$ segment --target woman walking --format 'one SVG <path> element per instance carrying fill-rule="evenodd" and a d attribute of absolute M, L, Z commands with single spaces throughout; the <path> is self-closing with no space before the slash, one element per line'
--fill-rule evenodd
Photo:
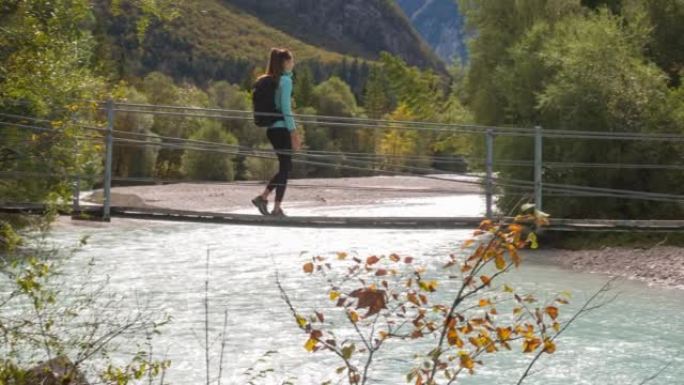
<path fill-rule="evenodd" d="M 268 198 L 272 191 L 276 190 L 274 207 L 270 214 L 276 216 L 286 216 L 281 206 L 286 190 L 289 172 L 292 168 L 292 152 L 300 149 L 300 140 L 293 117 L 291 100 L 293 88 L 292 71 L 294 67 L 294 57 L 289 50 L 275 48 L 271 50 L 267 71 L 258 79 L 254 89 L 255 117 L 257 124 L 267 126 L 267 136 L 277 155 L 279 166 L 278 171 L 272 178 L 262 194 L 254 198 L 252 202 L 262 215 L 269 215 L 268 206 Z M 265 115 L 262 111 L 266 111 Z"/>

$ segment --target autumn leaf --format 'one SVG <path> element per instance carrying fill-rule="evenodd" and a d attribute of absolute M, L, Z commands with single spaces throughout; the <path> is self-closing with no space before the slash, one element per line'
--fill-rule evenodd
<path fill-rule="evenodd" d="M 491 305 L 491 304 L 490 300 L 486 299 L 480 299 L 479 302 L 479 307 L 486 307 Z"/>
<path fill-rule="evenodd" d="M 512 293 L 514 292 L 513 287 L 512 289 L 509 285 L 505 284 L 503 286 L 503 291 L 508 293 Z"/>
<path fill-rule="evenodd" d="M 511 257 L 511 259 L 515 265 L 515 267 L 519 267 L 520 263 L 521 263 L 521 259 L 517 250 L 514 245 L 509 245 L 508 247 L 508 251 Z"/>
<path fill-rule="evenodd" d="M 526 353 L 530 353 L 536 351 L 539 346 L 540 346 L 542 342 L 539 338 L 528 338 L 523 341 L 523 352 Z"/>
<path fill-rule="evenodd" d="M 475 241 L 473 239 L 469 239 L 463 242 L 462 248 L 467 248 L 473 245 Z"/>
<path fill-rule="evenodd" d="M 532 232 L 528 234 L 526 241 L 530 246 L 531 249 L 537 249 L 539 246 L 537 237 L 535 233 Z"/>
<path fill-rule="evenodd" d="M 357 323 L 359 320 L 359 314 L 352 310 L 349 310 L 348 314 L 349 318 L 352 322 L 353 323 Z"/>
<path fill-rule="evenodd" d="M 311 262 L 309 262 L 303 265 L 303 271 L 306 273 L 312 273 L 314 269 L 314 264 Z"/>
<path fill-rule="evenodd" d="M 485 275 L 484 275 L 480 277 L 480 278 L 482 282 L 485 286 L 490 286 L 491 280 L 491 278 Z"/>
<path fill-rule="evenodd" d="M 552 326 L 553 329 L 557 332 L 561 331 L 560 330 L 560 324 L 558 322 L 554 322 Z"/>
<path fill-rule="evenodd" d="M 460 364 L 461 368 L 466 368 L 464 369 L 472 370 L 474 367 L 474 362 L 468 353 L 462 352 L 460 354 Z"/>
<path fill-rule="evenodd" d="M 506 262 L 504 258 L 503 254 L 499 253 L 496 255 L 495 262 L 496 268 L 499 270 L 503 270 L 506 266 Z"/>
<path fill-rule="evenodd" d="M 554 342 L 549 338 L 546 338 L 544 342 L 544 352 L 549 354 L 553 354 L 556 350 L 556 346 Z"/>
<path fill-rule="evenodd" d="M 408 301 L 416 305 L 416 306 L 420 306 L 420 303 L 416 294 L 414 293 L 408 293 L 407 296 Z"/>
<path fill-rule="evenodd" d="M 295 317 L 298 325 L 299 325 L 300 328 L 305 328 L 308 323 L 306 319 L 302 316 L 297 314 Z"/>
<path fill-rule="evenodd" d="M 325 318 L 323 314 L 319 312 L 315 311 L 315 313 L 317 318 L 320 322 L 324 322 Z"/>
<path fill-rule="evenodd" d="M 558 316 L 558 308 L 553 306 L 547 306 L 545 310 L 546 314 L 547 314 L 554 320 L 556 320 Z"/>
<path fill-rule="evenodd" d="M 304 346 L 307 352 L 313 352 L 317 344 L 317 342 L 315 339 L 309 338 L 306 342 Z"/>
<path fill-rule="evenodd" d="M 383 276 L 387 275 L 387 270 L 383 269 L 379 269 L 377 270 L 375 275 L 378 276 Z"/>
<path fill-rule="evenodd" d="M 372 257 L 368 257 L 366 261 L 366 264 L 370 266 L 379 262 L 380 258 L 379 258 L 376 256 L 370 256 Z"/>
<path fill-rule="evenodd" d="M 389 257 L 392 262 L 399 262 L 401 258 L 396 254 L 391 254 Z"/>
<path fill-rule="evenodd" d="M 351 358 L 355 350 L 355 345 L 353 344 L 346 346 L 341 349 L 341 352 L 344 358 L 348 360 L 349 359 Z"/>
<path fill-rule="evenodd" d="M 329 297 L 331 301 L 335 301 L 340 295 L 341 294 L 337 291 L 333 291 L 335 290 L 331 291 L 330 290 Z"/>
<path fill-rule="evenodd" d="M 346 258 L 348 255 L 348 253 L 344 252 L 338 252 L 337 254 L 337 258 L 338 260 L 342 260 L 346 259 Z"/>
<path fill-rule="evenodd" d="M 511 337 L 512 333 L 512 329 L 509 327 L 504 328 L 500 327 L 499 326 L 496 330 L 498 339 L 503 342 L 508 341 Z"/>
<path fill-rule="evenodd" d="M 455 328 L 451 327 L 448 331 L 447 337 L 449 345 L 453 346 L 457 346 L 458 348 L 462 348 L 464 344 L 463 342 L 458 335 L 458 334 Z"/>
<path fill-rule="evenodd" d="M 428 292 L 432 292 L 436 291 L 436 290 L 438 283 L 436 280 L 426 281 L 421 280 L 419 283 L 419 287 L 423 290 Z"/>
<path fill-rule="evenodd" d="M 411 257 L 405 257 L 404 259 L 404 263 L 409 264 L 411 264 L 413 262 L 413 258 Z"/>
<path fill-rule="evenodd" d="M 349 296 L 355 298 L 359 298 L 356 307 L 358 309 L 368 308 L 368 311 L 364 317 L 368 317 L 379 312 L 383 309 L 386 309 L 386 291 L 373 288 L 364 288 L 362 289 L 358 289 L 352 292 Z"/>

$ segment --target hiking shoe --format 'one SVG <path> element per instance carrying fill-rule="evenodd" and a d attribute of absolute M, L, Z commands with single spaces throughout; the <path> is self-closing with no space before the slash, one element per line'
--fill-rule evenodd
<path fill-rule="evenodd" d="M 253 204 L 259 211 L 262 215 L 269 215 L 268 208 L 268 200 L 265 199 L 260 196 L 258 196 L 250 201 L 253 203 Z"/>
<path fill-rule="evenodd" d="M 277 210 L 273 210 L 271 213 L 272 216 L 281 217 L 287 217 L 282 209 L 275 209 Z"/>

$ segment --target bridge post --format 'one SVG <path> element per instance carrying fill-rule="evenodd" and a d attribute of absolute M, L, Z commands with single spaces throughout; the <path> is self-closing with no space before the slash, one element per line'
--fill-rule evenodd
<path fill-rule="evenodd" d="M 113 142 L 114 107 L 113 101 L 111 99 L 106 102 L 107 120 L 107 130 L 105 140 L 106 149 L 105 158 L 105 165 L 103 187 L 103 194 L 104 196 L 102 218 L 105 221 L 110 221 L 111 197 L 112 162 Z"/>
<path fill-rule="evenodd" d="M 542 212 L 542 190 L 543 186 L 542 179 L 542 167 L 543 163 L 542 156 L 543 137 L 542 132 L 542 126 L 536 126 L 535 129 L 534 174 L 534 193 L 535 209 Z"/>
<path fill-rule="evenodd" d="M 76 215 L 80 209 L 80 186 L 81 182 L 80 178 L 80 174 L 77 174 L 74 179 L 73 184 L 73 202 L 72 200 L 73 207 L 73 215 Z"/>
<path fill-rule="evenodd" d="M 485 141 L 486 147 L 486 164 L 485 162 L 486 172 L 486 217 L 490 219 L 493 217 L 493 160 L 494 156 L 493 152 L 494 142 L 494 133 L 492 128 L 487 129 Z"/>

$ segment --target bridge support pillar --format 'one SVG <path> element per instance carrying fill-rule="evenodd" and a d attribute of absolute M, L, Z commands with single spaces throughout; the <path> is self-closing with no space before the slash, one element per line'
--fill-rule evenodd
<path fill-rule="evenodd" d="M 114 110 L 114 104 L 112 100 L 108 100 L 106 104 L 107 118 L 107 129 L 105 139 L 105 163 L 103 187 L 103 204 L 102 219 L 105 221 L 110 221 L 111 197 L 112 164 L 113 140 Z"/>
<path fill-rule="evenodd" d="M 542 190 L 543 186 L 542 177 L 542 170 L 543 162 L 542 158 L 543 140 L 543 132 L 541 126 L 535 126 L 535 140 L 534 163 L 534 193 L 535 209 L 539 211 L 543 211 L 542 206 Z"/>

